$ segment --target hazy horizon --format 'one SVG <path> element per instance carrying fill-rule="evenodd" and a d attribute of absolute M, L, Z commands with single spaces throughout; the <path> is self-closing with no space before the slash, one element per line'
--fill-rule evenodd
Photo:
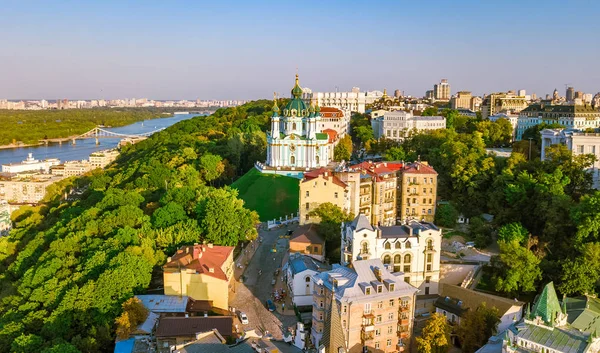
<path fill-rule="evenodd" d="M 244 2 L 148 1 L 130 4 L 114 1 L 93 3 L 68 1 L 57 3 L 32 1 L 4 3 L 0 31 L 6 35 L 0 55 L 0 99 L 88 99 L 145 98 L 161 100 L 178 99 L 248 99 L 271 98 L 274 91 L 287 98 L 298 67 L 301 85 L 316 91 L 348 91 L 355 85 L 363 91 L 387 89 L 390 95 L 397 88 L 412 96 L 421 96 L 442 78 L 448 79 L 453 93 L 464 89 L 479 95 L 496 91 L 523 89 L 542 97 L 556 89 L 564 96 L 565 83 L 587 93 L 600 92 L 600 72 L 594 69 L 600 57 L 600 48 L 594 45 L 600 25 L 595 17 L 600 11 L 600 1 L 546 1 L 542 3 L 530 1 L 481 2 L 477 1 L 409 3 L 386 1 L 369 3 L 353 1 L 312 2 Z"/>

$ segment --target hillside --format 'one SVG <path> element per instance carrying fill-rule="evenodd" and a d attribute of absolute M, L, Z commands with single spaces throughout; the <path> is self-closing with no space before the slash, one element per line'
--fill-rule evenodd
<path fill-rule="evenodd" d="M 244 200 L 246 208 L 256 211 L 259 215 L 261 221 L 266 221 L 292 214 L 297 212 L 299 205 L 299 180 L 295 178 L 291 177 L 269 174 L 264 174 L 253 168 L 240 178 L 234 182 L 231 186 L 239 191 L 239 197 Z"/>

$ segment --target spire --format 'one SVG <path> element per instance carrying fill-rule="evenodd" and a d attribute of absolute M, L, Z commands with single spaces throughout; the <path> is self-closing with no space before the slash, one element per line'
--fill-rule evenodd
<path fill-rule="evenodd" d="M 273 101 L 273 105 L 272 109 L 273 113 L 273 116 L 277 116 L 280 111 L 277 104 L 277 96 L 276 92 L 274 92 Z"/>
<path fill-rule="evenodd" d="M 300 98 L 303 92 L 303 91 L 299 84 L 299 76 L 297 73 L 295 79 L 295 84 L 291 92 L 294 99 L 295 98 Z"/>
<path fill-rule="evenodd" d="M 562 310 L 563 314 L 567 315 L 567 308 L 566 303 L 567 305 L 567 299 L 566 294 L 563 294 L 562 306 Z"/>
<path fill-rule="evenodd" d="M 312 116 L 315 111 L 315 107 L 313 103 L 311 103 L 311 105 L 309 107 L 309 113 L 311 113 L 310 116 Z"/>
<path fill-rule="evenodd" d="M 319 114 L 320 112 L 320 108 L 318 104 L 318 101 L 315 101 L 315 113 Z"/>
<path fill-rule="evenodd" d="M 528 301 L 526 309 L 525 318 L 529 320 L 530 318 L 531 320 L 531 311 L 530 304 Z"/>
<path fill-rule="evenodd" d="M 554 320 L 557 316 L 557 313 L 561 313 L 562 309 L 559 302 L 552 282 L 549 282 L 544 288 L 542 292 L 539 296 L 537 301 L 534 306 L 532 314 L 534 318 L 540 316 L 545 323 L 550 325 L 554 325 Z"/>

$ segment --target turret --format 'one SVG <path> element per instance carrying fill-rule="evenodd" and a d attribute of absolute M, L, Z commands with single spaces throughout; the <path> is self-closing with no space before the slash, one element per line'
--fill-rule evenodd
<path fill-rule="evenodd" d="M 277 103 L 277 97 L 275 92 L 274 94 L 274 98 L 273 100 L 274 102 L 272 110 L 273 111 L 272 115 L 271 130 L 271 134 L 272 138 L 279 138 L 280 130 L 280 126 L 279 109 Z"/>

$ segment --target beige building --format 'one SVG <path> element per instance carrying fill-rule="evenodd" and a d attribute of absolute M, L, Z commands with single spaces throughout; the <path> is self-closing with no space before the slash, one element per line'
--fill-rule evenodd
<path fill-rule="evenodd" d="M 309 216 L 310 212 L 316 209 L 322 204 L 328 202 L 337 206 L 345 212 L 349 212 L 350 201 L 347 189 L 347 184 L 342 181 L 331 171 L 325 168 L 321 168 L 304 173 L 304 177 L 299 184 L 299 220 L 300 224 L 315 223 L 319 223 L 320 219 L 316 216 Z"/>
<path fill-rule="evenodd" d="M 351 112 L 348 110 L 343 112 L 341 109 L 330 107 L 321 107 L 320 109 L 321 117 L 320 126 L 323 131 L 330 129 L 335 131 L 340 139 L 342 138 L 350 132 L 350 122 Z"/>
<path fill-rule="evenodd" d="M 103 168 L 107 165 L 112 162 L 117 158 L 119 154 L 118 150 L 113 149 L 111 150 L 107 150 L 99 151 L 92 153 L 89 157 L 89 161 L 93 168 Z"/>
<path fill-rule="evenodd" d="M 399 172 L 399 179 L 401 182 L 398 188 L 400 191 L 398 194 L 398 218 L 402 221 L 409 219 L 418 219 L 433 223 L 435 216 L 437 188 L 437 172 L 425 162 L 417 162 L 406 164 Z"/>
<path fill-rule="evenodd" d="M 46 187 L 62 179 L 64 177 L 44 174 L 19 174 L 18 176 L 12 177 L 0 177 L 0 200 L 4 200 L 10 203 L 38 203 L 46 196 Z"/>
<path fill-rule="evenodd" d="M 316 227 L 312 224 L 306 224 L 299 227 L 294 231 L 289 241 L 289 250 L 290 254 L 298 253 L 306 255 L 323 262 L 325 255 L 325 241 L 317 232 Z"/>
<path fill-rule="evenodd" d="M 442 116 L 416 116 L 409 112 L 398 110 L 400 111 L 386 111 L 381 114 L 378 110 L 379 115 L 371 120 L 371 126 L 376 139 L 383 137 L 394 140 L 404 140 L 411 132 L 416 131 L 434 130 L 446 128 L 446 118 Z"/>
<path fill-rule="evenodd" d="M 401 226 L 377 226 L 371 225 L 366 217 L 359 215 L 351 222 L 344 224 L 342 229 L 341 260 L 341 265 L 349 265 L 359 260 L 374 259 L 379 259 L 390 272 L 394 272 L 402 280 L 419 289 L 421 295 L 429 295 L 438 294 L 442 233 L 434 224 L 426 222 L 411 221 Z"/>
<path fill-rule="evenodd" d="M 221 246 L 215 246 L 211 244 L 184 246 L 178 250 L 174 256 L 167 259 L 167 263 L 163 266 L 164 290 L 164 295 L 179 295 L 188 296 L 197 301 L 204 301 L 211 306 L 221 309 L 228 310 L 228 300 L 229 286 L 234 272 L 233 247 Z"/>
<path fill-rule="evenodd" d="M 451 109 L 465 109 L 474 110 L 470 108 L 473 106 L 471 105 L 472 97 L 473 99 L 471 92 L 467 91 L 460 91 L 450 99 Z"/>
<path fill-rule="evenodd" d="M 482 118 L 486 119 L 491 116 L 501 112 L 519 112 L 527 107 L 528 103 L 526 97 L 522 96 L 516 96 L 513 91 L 505 93 L 492 93 L 485 97 L 481 105 Z"/>
<path fill-rule="evenodd" d="M 434 101 L 435 100 L 446 101 L 450 100 L 450 84 L 449 84 L 447 79 L 442 79 L 441 82 L 434 85 L 433 94 Z"/>
<path fill-rule="evenodd" d="M 373 352 L 410 352 L 410 340 L 412 335 L 416 288 L 406 283 L 399 277 L 387 270 L 379 258 L 353 262 L 353 269 L 337 265 L 330 271 L 314 275 L 313 312 L 311 338 L 316 347 L 320 348 L 319 352 L 333 353 L 344 352 L 352 353 Z"/>

